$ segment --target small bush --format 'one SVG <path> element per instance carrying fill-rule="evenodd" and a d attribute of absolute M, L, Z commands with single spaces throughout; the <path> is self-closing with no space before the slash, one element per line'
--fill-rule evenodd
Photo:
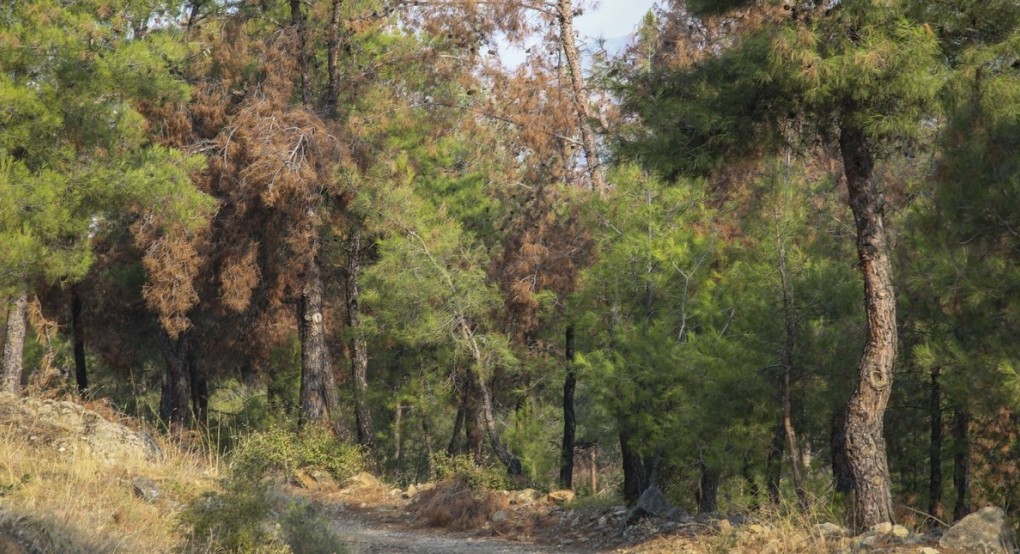
<path fill-rule="evenodd" d="M 433 455 L 432 465 L 436 478 L 442 480 L 461 480 L 473 489 L 502 490 L 512 488 L 512 484 L 503 468 L 481 466 L 474 463 L 470 456 L 449 456 L 444 451 Z"/>
<path fill-rule="evenodd" d="M 346 444 L 335 438 L 328 428 L 311 426 L 304 429 L 299 435 L 273 426 L 268 431 L 254 433 L 244 440 L 234 452 L 232 458 L 232 466 L 235 472 L 246 475 L 268 476 L 281 473 L 287 475 L 300 468 L 315 467 L 328 471 L 335 480 L 342 481 L 365 469 L 366 463 L 364 453 L 356 446 Z"/>

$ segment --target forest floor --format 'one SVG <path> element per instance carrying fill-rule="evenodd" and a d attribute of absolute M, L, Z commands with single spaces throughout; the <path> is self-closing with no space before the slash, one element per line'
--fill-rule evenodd
<path fill-rule="evenodd" d="M 625 554 L 708 553 L 808 553 L 877 552 L 893 554 L 935 554 L 937 543 L 919 536 L 909 541 L 878 537 L 866 546 L 861 544 L 861 537 L 819 536 L 810 522 L 779 518 L 756 521 L 689 517 L 680 522 L 649 519 L 625 526 L 626 510 L 623 506 L 557 502 L 534 491 L 492 491 L 475 489 L 454 480 L 402 489 L 392 488 L 365 473 L 341 485 L 299 473 L 286 488 L 288 493 L 311 500 L 321 507 L 332 528 L 353 553 L 448 553 L 457 554 L 555 552 L 564 554 L 598 552 Z"/>

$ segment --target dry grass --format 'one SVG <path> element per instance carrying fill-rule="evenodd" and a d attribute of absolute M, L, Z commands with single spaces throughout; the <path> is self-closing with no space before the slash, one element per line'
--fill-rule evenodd
<path fill-rule="evenodd" d="M 204 491 L 214 487 L 218 467 L 202 456 L 185 453 L 163 440 L 160 445 L 165 455 L 156 463 L 143 459 L 119 459 L 112 463 L 97 459 L 87 449 L 73 448 L 63 449 L 31 438 L 11 425 L 0 425 L 0 533 L 9 540 L 14 535 L 22 545 L 37 544 L 40 551 L 65 552 L 167 552 L 179 544 L 181 538 L 176 523 L 176 510 Z M 137 477 L 145 477 L 155 482 L 160 492 L 159 498 L 150 503 L 134 495 L 132 482 Z"/>
<path fill-rule="evenodd" d="M 416 496 L 410 508 L 416 519 L 428 526 L 448 528 L 454 530 L 466 530 L 478 528 L 484 525 L 495 512 L 506 509 L 509 505 L 508 497 L 486 489 L 474 489 L 463 479 L 449 479 L 436 484 L 436 486 Z"/>

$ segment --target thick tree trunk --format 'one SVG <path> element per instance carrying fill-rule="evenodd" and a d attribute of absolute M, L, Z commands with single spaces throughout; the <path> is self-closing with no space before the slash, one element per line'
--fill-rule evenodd
<path fill-rule="evenodd" d="M 27 327 L 26 320 L 28 295 L 27 290 L 27 285 L 23 285 L 9 305 L 3 352 L 3 372 L 0 376 L 0 391 L 18 394 L 21 390 L 22 385 L 24 346 Z"/>
<path fill-rule="evenodd" d="M 298 318 L 302 365 L 300 395 L 299 425 L 316 422 L 329 421 L 337 417 L 339 402 L 335 374 L 333 370 L 326 342 L 326 330 L 323 312 L 323 285 L 318 257 L 313 257 L 307 264 L 304 286 L 298 308 Z"/>
<path fill-rule="evenodd" d="M 846 448 L 846 412 L 841 410 L 833 413 L 830 425 L 830 445 L 832 469 L 836 492 L 847 494 L 854 490 L 853 475 L 847 459 Z"/>
<path fill-rule="evenodd" d="M 865 287 L 865 306 L 867 317 L 867 341 L 860 363 L 857 387 L 849 402 L 846 423 L 846 453 L 855 482 L 855 524 L 859 530 L 881 523 L 893 521 L 890 479 L 883 430 L 883 420 L 890 396 L 897 345 L 896 306 L 883 214 L 884 199 L 872 177 L 872 162 L 865 133 L 856 125 L 844 122 L 840 134 L 840 144 L 849 195 L 849 203 L 854 215 L 857 237 L 857 250 Z"/>
<path fill-rule="evenodd" d="M 624 475 L 624 498 L 626 503 L 631 504 L 637 502 L 641 495 L 650 485 L 646 465 L 642 457 L 635 449 L 632 443 L 633 439 L 633 434 L 627 427 L 621 427 L 619 435 L 622 463 Z"/>
<path fill-rule="evenodd" d="M 970 452 L 969 439 L 970 412 L 964 407 L 960 406 L 955 410 L 952 422 L 952 429 L 954 460 L 953 478 L 955 494 L 955 502 L 953 516 L 956 521 L 971 513 L 969 501 L 969 458 Z"/>
<path fill-rule="evenodd" d="M 368 361 L 367 342 L 361 333 L 360 295 L 358 281 L 360 272 L 362 235 L 360 229 L 354 228 L 348 241 L 347 266 L 345 273 L 346 323 L 351 336 L 349 346 L 358 443 L 368 449 L 374 448 L 374 436 L 371 412 L 367 402 L 368 383 L 367 379 Z"/>
<path fill-rule="evenodd" d="M 931 369 L 931 384 L 929 405 L 930 423 L 930 437 L 929 460 L 930 465 L 929 480 L 929 498 L 928 513 L 937 518 L 941 518 L 943 509 L 942 504 L 942 425 L 940 368 L 936 366 Z"/>
<path fill-rule="evenodd" d="M 574 366 L 574 329 L 572 325 L 568 325 L 565 335 L 565 356 L 566 376 L 563 391 L 563 403 L 564 427 L 561 451 L 560 486 L 565 489 L 572 489 L 574 462 L 574 448 L 576 428 L 576 421 L 574 401 L 576 382 L 576 370 Z"/>
<path fill-rule="evenodd" d="M 721 474 L 719 468 L 703 465 L 696 497 L 699 514 L 706 514 L 718 512 L 718 505 L 717 500 Z"/>
<path fill-rule="evenodd" d="M 593 189 L 603 193 L 606 189 L 606 185 L 599 166 L 598 153 L 593 132 L 590 126 L 591 115 L 588 96 L 585 87 L 580 58 L 574 38 L 573 15 L 573 8 L 571 0 L 557 0 L 557 13 L 560 23 L 561 47 L 566 60 L 571 82 L 573 103 L 576 111 L 584 151 L 587 170 Z"/>
<path fill-rule="evenodd" d="M 188 352 L 190 348 L 188 331 L 183 332 L 175 343 L 163 327 L 158 325 L 158 342 L 165 362 L 160 405 L 160 417 L 164 424 L 170 427 L 178 425 L 188 427 L 192 425 L 194 420 L 192 392 L 190 380 L 191 374 L 188 364 Z"/>
<path fill-rule="evenodd" d="M 80 395 L 86 395 L 88 386 L 86 360 L 84 342 L 84 328 L 82 320 L 82 314 L 83 310 L 81 298 L 77 287 L 76 286 L 71 289 L 71 320 L 73 336 L 73 353 L 75 364 L 75 374 L 77 386 Z"/>

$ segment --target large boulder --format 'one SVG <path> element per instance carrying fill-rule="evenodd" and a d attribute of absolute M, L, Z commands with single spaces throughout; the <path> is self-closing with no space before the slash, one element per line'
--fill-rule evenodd
<path fill-rule="evenodd" d="M 105 463 L 139 460 L 153 461 L 161 457 L 163 453 L 152 437 L 147 433 L 133 430 L 121 424 L 110 421 L 99 414 L 73 402 L 22 398 L 4 392 L 0 397 L 0 425 L 12 426 L 31 441 L 51 445 L 59 452 L 71 452 L 83 450 Z"/>
<path fill-rule="evenodd" d="M 647 517 L 652 517 L 665 518 L 669 517 L 673 509 L 670 503 L 659 488 L 655 486 L 651 486 L 643 492 L 636 504 L 632 507 L 627 516 L 626 522 L 628 525 L 635 523 L 641 519 Z"/>
<path fill-rule="evenodd" d="M 1012 531 L 1007 521 L 1005 512 L 1001 508 L 993 507 L 987 507 L 965 517 L 953 525 L 939 541 L 939 547 L 946 549 L 952 549 L 964 552 L 979 554 L 1011 554 L 1016 547 Z"/>

